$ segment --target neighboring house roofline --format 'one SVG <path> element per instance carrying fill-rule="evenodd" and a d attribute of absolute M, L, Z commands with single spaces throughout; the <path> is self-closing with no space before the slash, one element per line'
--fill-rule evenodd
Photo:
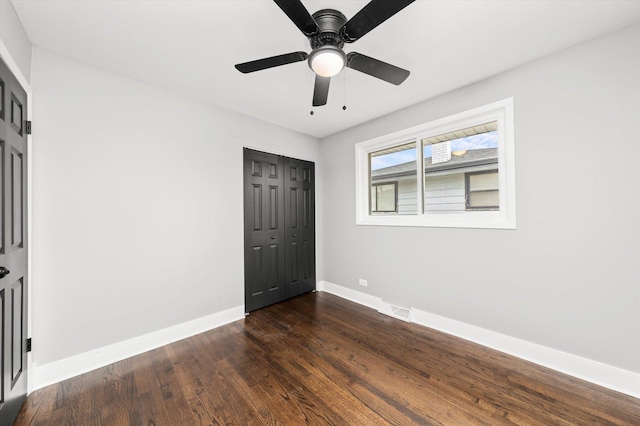
<path fill-rule="evenodd" d="M 453 170 L 498 163 L 498 148 L 484 148 L 486 149 L 470 150 L 461 156 L 452 156 L 451 160 L 445 163 L 431 164 L 431 157 L 425 158 L 425 174 L 448 170 Z M 371 176 L 372 180 L 384 179 L 415 174 L 416 168 L 416 162 L 412 161 L 372 171 Z"/>

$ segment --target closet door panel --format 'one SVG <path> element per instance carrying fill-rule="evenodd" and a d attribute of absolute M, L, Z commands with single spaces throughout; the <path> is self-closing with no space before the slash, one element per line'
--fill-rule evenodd
<path fill-rule="evenodd" d="M 288 197 L 284 200 L 289 214 L 285 216 L 285 237 L 287 249 L 285 253 L 286 270 L 285 293 L 288 298 L 311 291 L 315 289 L 315 240 L 314 163 L 290 158 L 285 158 L 285 193 Z"/>
<path fill-rule="evenodd" d="M 284 300 L 284 236 L 284 201 L 282 180 L 283 164 L 282 158 L 276 155 L 244 149 L 244 197 L 245 307 L 247 312 Z"/>

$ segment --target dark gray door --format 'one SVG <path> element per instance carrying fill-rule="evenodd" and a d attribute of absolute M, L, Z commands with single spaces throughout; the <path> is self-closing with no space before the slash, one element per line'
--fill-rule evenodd
<path fill-rule="evenodd" d="M 314 206 L 314 163 L 261 152 L 244 148 L 244 210 L 245 310 L 249 312 L 315 289 L 315 229 Z"/>
<path fill-rule="evenodd" d="M 27 189 L 27 146 L 26 123 L 27 99 L 26 94 L 6 65 L 0 59 L 0 184 L 2 201 L 0 207 L 0 277 L 1 345 L 2 371 L 0 393 L 0 425 L 11 425 L 27 394 L 27 275 L 26 225 Z"/>
<path fill-rule="evenodd" d="M 244 167 L 245 251 L 245 308 L 247 312 L 281 301 L 284 297 L 284 241 L 283 237 L 284 221 L 284 200 L 282 184 L 283 165 L 280 156 L 244 149 Z"/>
<path fill-rule="evenodd" d="M 314 170 L 314 163 L 290 158 L 285 158 L 285 206 L 286 211 L 285 218 L 285 240 L 286 244 L 285 253 L 285 294 L 287 298 L 306 293 L 315 289 L 315 240 Z"/>

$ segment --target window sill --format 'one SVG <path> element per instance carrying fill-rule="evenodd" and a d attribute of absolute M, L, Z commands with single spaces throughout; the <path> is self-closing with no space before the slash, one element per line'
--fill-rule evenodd
<path fill-rule="evenodd" d="M 516 225 L 515 218 L 510 218 L 500 212 L 464 212 L 459 214 L 406 215 L 407 216 L 389 215 L 387 216 L 383 215 L 367 216 L 356 219 L 356 225 L 371 226 L 390 226 L 413 227 L 466 228 L 491 229 L 516 229 Z"/>

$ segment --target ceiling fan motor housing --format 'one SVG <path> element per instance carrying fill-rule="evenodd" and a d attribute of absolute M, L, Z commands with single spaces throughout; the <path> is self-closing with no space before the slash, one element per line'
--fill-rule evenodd
<path fill-rule="evenodd" d="M 311 46 L 314 49 L 319 46 L 328 45 L 336 46 L 340 48 L 344 47 L 344 41 L 340 35 L 340 31 L 347 21 L 345 15 L 338 11 L 333 9 L 323 9 L 313 14 L 312 17 L 315 21 L 320 31 L 309 38 Z"/>

